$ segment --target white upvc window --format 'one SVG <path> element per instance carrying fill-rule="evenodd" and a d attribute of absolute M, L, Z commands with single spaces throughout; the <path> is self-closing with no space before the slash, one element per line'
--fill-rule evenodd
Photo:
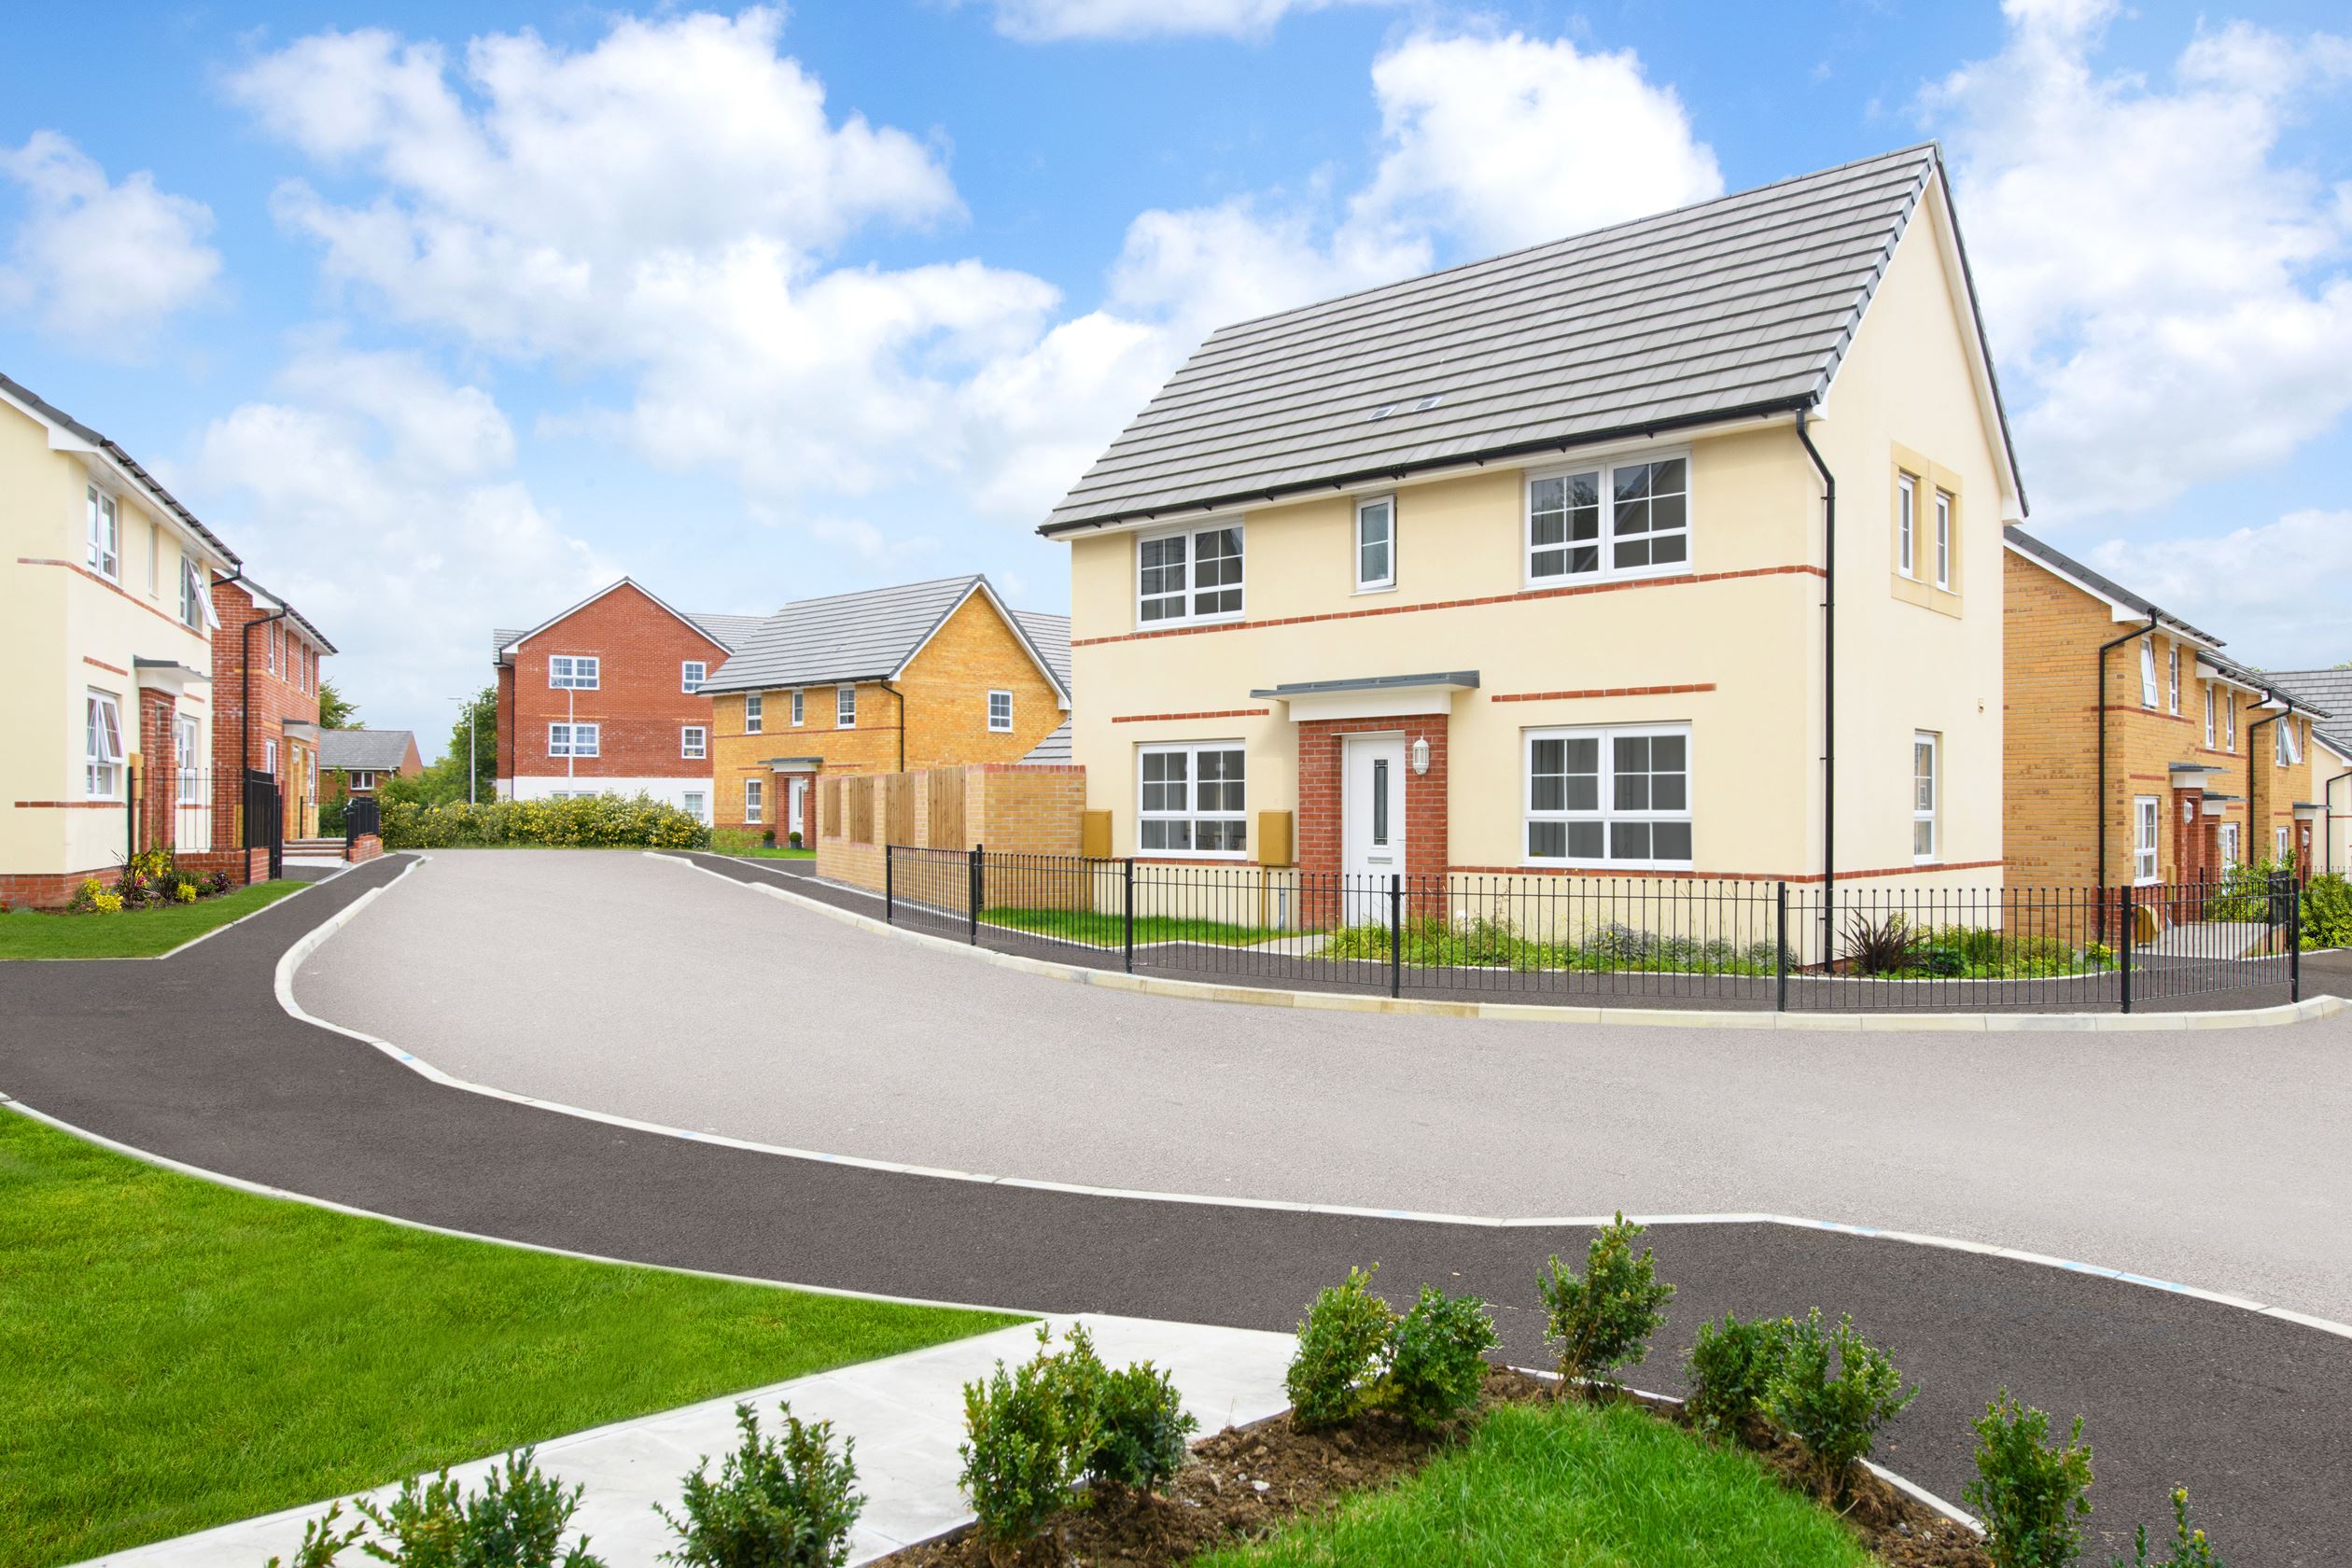
<path fill-rule="evenodd" d="M 745 780 L 744 791 L 744 819 L 747 824 L 759 824 L 763 819 L 763 781 L 756 778 Z"/>
<path fill-rule="evenodd" d="M 709 819 L 707 805 L 707 793 L 699 791 L 685 791 L 682 795 L 683 809 L 698 821 L 707 824 Z"/>
<path fill-rule="evenodd" d="M 1693 857 L 1688 724 L 1603 728 L 1543 729 L 1524 732 L 1524 856 L 1530 864 L 1588 865 L 1629 869 L 1689 867 Z"/>
<path fill-rule="evenodd" d="M 1526 491 L 1526 581 L 1533 587 L 1578 579 L 1634 578 L 1687 572 L 1690 568 L 1688 458 L 1673 455 L 1530 476 Z"/>
<path fill-rule="evenodd" d="M 2225 875 L 2234 870 L 2240 862 L 2240 829 L 2237 823 L 2223 823 L 2218 833 L 2221 873 Z"/>
<path fill-rule="evenodd" d="M 791 694 L 791 726 L 795 727 L 803 727 L 805 720 L 805 707 L 804 692 L 800 689 L 794 689 Z"/>
<path fill-rule="evenodd" d="M 681 692 L 687 694 L 696 694 L 707 675 L 707 665 L 706 661 L 682 661 L 681 665 Z"/>
<path fill-rule="evenodd" d="M 182 554 L 179 617 L 190 629 L 202 629 L 206 625 L 208 598 L 205 589 L 203 567 L 193 555 Z"/>
<path fill-rule="evenodd" d="M 265 738 L 263 749 L 263 771 L 273 777 L 277 777 L 278 767 L 278 741 L 273 738 Z"/>
<path fill-rule="evenodd" d="M 1950 492 L 1939 489 L 1935 493 L 1935 583 L 1938 588 L 1949 591 L 1952 581 L 1953 532 L 1954 499 Z"/>
<path fill-rule="evenodd" d="M 1137 623 L 1144 628 L 1239 620 L 1244 609 L 1244 543 L 1242 524 L 1234 522 L 1141 536 L 1138 541 Z"/>
<path fill-rule="evenodd" d="M 2291 854 L 2290 830 L 2282 824 L 2275 829 L 2274 861 L 2282 865 L 2288 861 Z"/>
<path fill-rule="evenodd" d="M 1358 501 L 1355 515 L 1355 586 L 1359 593 L 1393 589 L 1396 582 L 1396 500 L 1392 495 Z"/>
<path fill-rule="evenodd" d="M 2177 641 L 2168 644 L 2168 711 L 2177 716 L 2181 711 L 2181 665 L 2180 649 Z"/>
<path fill-rule="evenodd" d="M 2224 749 L 2233 753 L 2237 730 L 2236 720 L 2236 704 L 2233 695 L 2225 688 L 2221 694 L 2224 727 Z"/>
<path fill-rule="evenodd" d="M 1939 735 L 1930 732 L 1917 732 L 1913 743 L 1913 856 L 1915 863 L 1932 862 L 1939 858 Z"/>
<path fill-rule="evenodd" d="M 119 699 L 109 693 L 91 689 L 86 694 L 86 732 L 85 735 L 86 795 L 97 799 L 116 799 L 121 792 L 121 777 L 124 756 Z"/>
<path fill-rule="evenodd" d="M 1155 855 L 1240 858 L 1247 848 L 1245 747 L 1236 740 L 1199 743 L 1154 745 L 1139 749 L 1139 851 Z"/>
<path fill-rule="evenodd" d="M 2205 712 L 2204 745 L 2210 749 L 2216 742 L 2216 704 L 2215 688 L 2209 680 L 2205 683 Z"/>
<path fill-rule="evenodd" d="M 2162 812 L 2160 800 L 2153 796 L 2136 796 L 2135 800 L 2134 876 L 2135 884 L 2154 884 L 2160 877 L 2159 840 L 2161 833 Z"/>
<path fill-rule="evenodd" d="M 119 581 L 119 527 L 117 502 L 112 496 L 92 484 L 87 487 L 86 514 L 86 566 L 105 579 L 116 581 Z"/>
<path fill-rule="evenodd" d="M 550 723 L 548 753 L 551 757 L 592 758 L 600 755 L 600 724 L 592 722 Z"/>
<path fill-rule="evenodd" d="M 745 734 L 757 735 L 763 733 L 763 693 L 754 692 L 746 693 L 744 711 Z M 797 693 L 795 706 L 797 709 Z"/>
<path fill-rule="evenodd" d="M 370 770 L 352 770 L 348 776 L 348 788 L 351 792 L 359 793 L 372 791 L 376 786 L 376 774 Z"/>
<path fill-rule="evenodd" d="M 306 783 L 309 796 L 315 800 L 317 795 L 317 777 L 318 764 L 315 752 L 307 753 L 306 769 Z"/>
<path fill-rule="evenodd" d="M 2152 637 L 2142 637 L 2138 643 L 2142 691 L 2141 699 L 2143 707 L 2153 709 L 2158 706 L 2158 681 L 2153 641 Z"/>
<path fill-rule="evenodd" d="M 1901 577 L 1915 579 L 1917 478 L 1908 473 L 1899 473 L 1897 486 L 1897 568 Z"/>
<path fill-rule="evenodd" d="M 600 686 L 600 658 L 595 656 L 573 656 L 554 655 L 549 659 L 549 684 L 552 689 L 595 690 Z"/>
<path fill-rule="evenodd" d="M 2275 759 L 2277 766 L 2289 766 L 2299 764 L 2302 760 L 2302 748 L 2293 718 L 2289 715 L 2279 718 L 2273 725 L 2275 735 Z"/>
<path fill-rule="evenodd" d="M 681 726 L 681 757 L 690 760 L 702 760 L 707 756 L 707 731 L 706 726 L 698 725 Z"/>
<path fill-rule="evenodd" d="M 857 721 L 856 688 L 853 684 L 844 684 L 836 687 L 836 727 L 846 729 L 855 727 Z"/>
<path fill-rule="evenodd" d="M 1008 690 L 998 689 L 987 692 L 987 729 L 994 733 L 1011 733 L 1014 728 L 1014 693 Z"/>
<path fill-rule="evenodd" d="M 150 520 L 147 532 L 148 546 L 147 553 L 147 589 L 151 598 L 160 596 L 160 566 L 162 532 L 160 525 Z"/>
<path fill-rule="evenodd" d="M 175 798 L 179 805 L 203 804 L 203 759 L 200 721 L 193 717 L 182 715 L 175 719 Z"/>
<path fill-rule="evenodd" d="M 277 652 L 280 623 L 273 621 L 266 623 L 264 639 L 265 667 L 270 674 L 276 674 L 278 667 Z"/>

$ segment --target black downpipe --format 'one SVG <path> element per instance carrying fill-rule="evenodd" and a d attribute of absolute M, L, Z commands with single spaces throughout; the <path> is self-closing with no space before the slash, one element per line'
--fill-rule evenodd
<path fill-rule="evenodd" d="M 2109 803 L 2106 791 L 2107 777 L 2107 691 L 2105 675 L 2107 655 L 2113 649 L 2152 635 L 2158 627 L 2162 611 L 2150 609 L 2145 625 L 2101 645 L 2097 650 L 2096 764 L 2094 818 L 2096 850 L 2093 885 L 2100 889 L 2095 919 L 2097 939 L 2103 943 L 2107 934 L 2105 897 Z"/>
<path fill-rule="evenodd" d="M 2254 811 L 2258 761 L 2258 750 L 2253 742 L 2254 731 L 2263 726 L 2293 716 L 2297 711 L 2292 699 L 2271 691 L 2269 697 L 2287 703 L 2286 710 L 2262 720 L 2251 721 L 2245 727 L 2248 743 L 2247 811 L 2248 842 L 2246 849 L 2250 859 L 2261 850 Z"/>
<path fill-rule="evenodd" d="M 1821 961 L 1827 965 L 1833 958 L 1835 856 L 1834 849 L 1836 763 L 1835 723 L 1836 676 L 1835 626 L 1837 521 L 1835 477 L 1812 440 L 1807 429 L 1808 408 L 1799 405 L 1794 417 L 1797 436 L 1823 480 L 1825 507 L 1824 672 L 1823 703 L 1824 735 L 1823 772 L 1823 889 Z"/>
<path fill-rule="evenodd" d="M 250 723 L 251 665 L 250 660 L 251 633 L 258 626 L 283 620 L 290 611 L 283 608 L 274 614 L 245 622 L 241 628 L 241 662 L 240 767 L 237 783 L 242 795 L 247 772 L 251 769 Z M 249 811 L 240 808 L 245 829 L 241 836 L 243 849 L 246 852 L 248 873 L 253 829 Z"/>

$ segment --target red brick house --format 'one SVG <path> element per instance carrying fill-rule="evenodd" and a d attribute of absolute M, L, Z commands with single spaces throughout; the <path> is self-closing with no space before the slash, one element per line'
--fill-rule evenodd
<path fill-rule="evenodd" d="M 424 769 L 413 732 L 404 730 L 348 728 L 325 730 L 320 736 L 321 802 L 329 805 L 353 797 L 370 798 L 390 778 L 414 777 Z"/>
<path fill-rule="evenodd" d="M 525 799 L 642 792 L 711 820 L 711 703 L 701 688 L 763 617 L 680 612 L 625 577 L 534 627 L 494 631 L 499 798 Z"/>
<path fill-rule="evenodd" d="M 242 844 L 240 779 L 248 768 L 275 777 L 283 801 L 284 838 L 307 838 L 315 835 L 319 795 L 319 686 L 322 660 L 336 651 L 321 631 L 287 602 L 240 572 L 213 580 L 211 594 L 218 625 L 213 634 L 214 724 L 211 751 L 215 777 L 213 847 L 225 849 Z"/>

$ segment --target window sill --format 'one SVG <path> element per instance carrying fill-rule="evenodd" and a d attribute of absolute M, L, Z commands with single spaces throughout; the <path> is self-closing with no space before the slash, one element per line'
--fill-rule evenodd
<path fill-rule="evenodd" d="M 1379 584 L 1360 584 L 1352 590 L 1351 596 L 1374 596 L 1397 592 L 1397 584 L 1392 581 Z"/>
<path fill-rule="evenodd" d="M 1671 872 L 1687 873 L 1692 870 L 1695 861 L 1666 862 L 1620 861 L 1583 861 L 1525 858 L 1520 863 L 1524 869 L 1538 871 L 1603 873 L 1620 872 Z"/>
<path fill-rule="evenodd" d="M 1226 615 L 1173 619 L 1137 623 L 1136 631 L 1141 634 L 1210 626 L 1241 623 L 1246 618 L 1246 611 Z"/>
<path fill-rule="evenodd" d="M 1533 592 L 1617 583 L 1670 580 L 1699 575 L 1694 565 L 1686 561 L 1665 568 L 1567 574 L 1539 578 L 1522 574 L 1522 592 Z"/>

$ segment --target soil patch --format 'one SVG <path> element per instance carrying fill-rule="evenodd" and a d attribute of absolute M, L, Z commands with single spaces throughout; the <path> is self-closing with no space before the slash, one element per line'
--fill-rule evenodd
<path fill-rule="evenodd" d="M 1552 1399 L 1557 1384 L 1515 1370 L 1493 1368 L 1488 1374 L 1480 1410 L 1453 1432 L 1424 1435 L 1394 1417 L 1378 1413 L 1332 1430 L 1301 1431 L 1286 1412 L 1248 1427 L 1226 1429 L 1200 1442 L 1165 1496 L 1104 1488 L 1089 1507 L 1062 1516 L 1057 1530 L 1019 1553 L 995 1557 L 970 1526 L 880 1559 L 878 1568 L 1175 1568 L 1209 1547 L 1260 1537 L 1298 1518 L 1328 1509 L 1347 1495 L 1395 1484 L 1467 1434 L 1488 1408 Z M 1866 1471 L 1854 1483 L 1842 1517 L 1886 1568 L 1993 1568 L 1974 1533 Z M 1821 1502 L 1825 1494 L 1799 1443 L 1758 1421 L 1742 1433 L 1743 1444 L 1785 1485 Z M 1661 1420 L 1685 1424 L 1680 1405 L 1640 1400 Z"/>

